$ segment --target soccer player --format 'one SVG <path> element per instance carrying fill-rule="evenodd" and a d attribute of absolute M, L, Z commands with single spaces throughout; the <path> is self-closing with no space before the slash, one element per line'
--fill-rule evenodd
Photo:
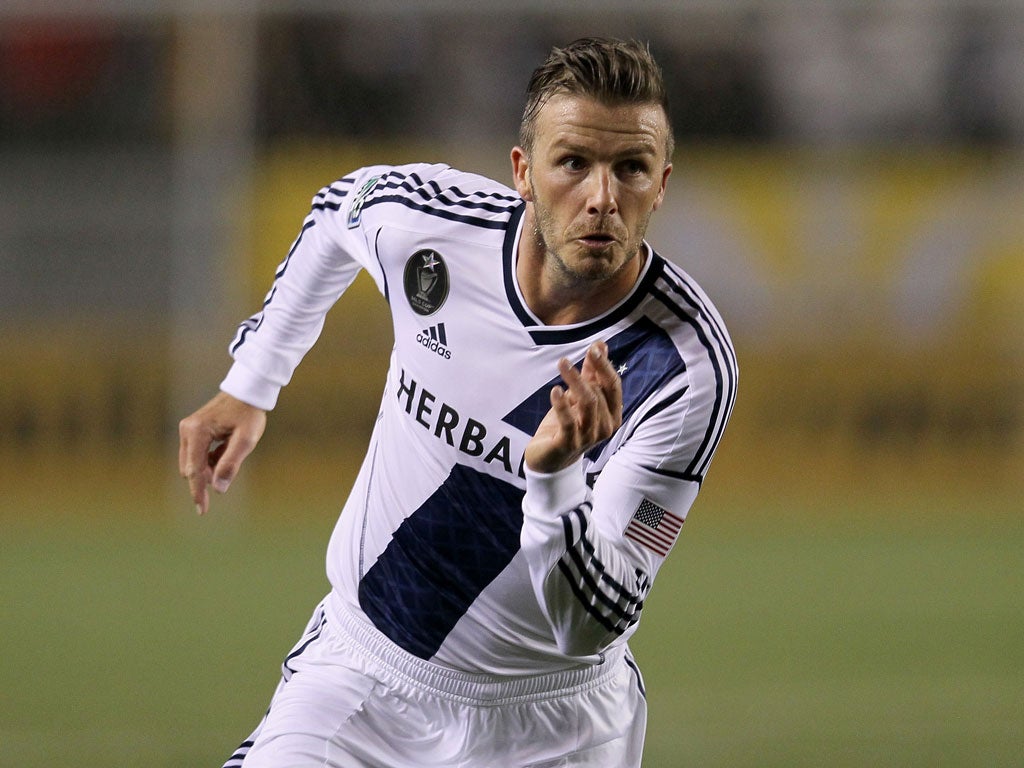
<path fill-rule="evenodd" d="M 530 79 L 519 144 L 511 152 L 512 187 L 441 165 L 372 166 L 353 172 L 320 191 L 258 314 L 243 322 L 230 348 L 234 359 L 217 396 L 180 424 L 180 469 L 200 514 L 208 510 L 210 486 L 223 493 L 260 437 L 280 390 L 320 332 L 326 312 L 364 268 L 390 305 L 395 342 L 379 414 L 364 462 L 327 548 L 330 590 L 283 666 L 283 676 L 264 719 L 226 765 L 259 768 L 298 766 L 455 766 L 483 768 L 522 766 L 640 766 L 646 719 L 645 686 L 626 642 L 636 630 L 647 596 L 697 494 L 731 411 L 738 381 L 734 351 L 719 313 L 689 275 L 654 251 L 644 238 L 650 216 L 663 203 L 674 145 L 660 70 L 644 44 L 587 38 L 553 51 Z"/>

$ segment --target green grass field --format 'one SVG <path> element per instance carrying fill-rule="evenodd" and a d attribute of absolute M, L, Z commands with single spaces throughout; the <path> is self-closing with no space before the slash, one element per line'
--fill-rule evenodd
<path fill-rule="evenodd" d="M 1016 494 L 858 494 L 824 489 L 820 493 L 712 494 L 699 500 L 677 549 L 655 587 L 633 648 L 645 672 L 651 707 L 647 768 L 811 766 L 995 767 L 1024 765 L 1024 517 Z M 321 564 L 338 499 L 257 491 L 201 520 L 190 514 L 187 502 L 169 504 L 165 480 L 70 488 L 58 478 L 6 490 L 0 509 L 2 525 L 0 671 L 0 765 L 13 767 L 218 766 L 257 721 L 277 680 L 278 665 L 326 587 Z"/>

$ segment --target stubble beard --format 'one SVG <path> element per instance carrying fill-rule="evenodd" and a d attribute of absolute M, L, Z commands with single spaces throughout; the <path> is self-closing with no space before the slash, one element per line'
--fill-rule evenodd
<path fill-rule="evenodd" d="M 623 243 L 626 249 L 625 258 L 618 266 L 609 261 L 589 259 L 584 263 L 591 268 L 578 268 L 569 263 L 557 247 L 552 246 L 546 233 L 554 233 L 558 230 L 555 221 L 546 208 L 536 202 L 534 195 L 534 238 L 537 245 L 545 256 L 546 263 L 551 265 L 557 273 L 563 285 L 570 288 L 589 286 L 609 280 L 628 268 L 638 256 L 650 217 L 650 213 L 641 223 L 635 241 Z M 603 229 L 603 222 L 598 222 L 596 229 Z"/>

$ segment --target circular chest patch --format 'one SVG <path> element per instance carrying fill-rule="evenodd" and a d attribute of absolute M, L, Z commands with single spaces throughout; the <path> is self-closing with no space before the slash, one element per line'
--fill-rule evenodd
<path fill-rule="evenodd" d="M 430 248 L 415 252 L 405 264 L 403 285 L 406 296 L 411 307 L 418 315 L 430 315 L 437 311 L 446 300 L 449 290 L 449 277 L 447 268 L 440 254 Z"/>

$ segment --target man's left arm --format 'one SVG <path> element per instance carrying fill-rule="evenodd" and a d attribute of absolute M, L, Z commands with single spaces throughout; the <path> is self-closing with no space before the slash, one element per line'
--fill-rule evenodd
<path fill-rule="evenodd" d="M 521 544 L 530 569 L 533 590 L 563 652 L 579 657 L 599 653 L 636 626 L 658 570 L 671 549 L 700 485 L 695 479 L 674 476 L 672 472 L 657 471 L 657 467 L 675 464 L 666 454 L 675 453 L 682 462 L 688 449 L 683 435 L 690 404 L 687 397 L 674 398 L 670 406 L 658 409 L 657 416 L 644 421 L 640 434 L 634 432 L 605 465 L 591 491 L 585 479 L 582 454 L 621 427 L 621 384 L 602 345 L 595 345 L 580 371 L 561 366 L 565 386 L 552 391 L 552 407 L 526 450 L 527 486 Z"/>

